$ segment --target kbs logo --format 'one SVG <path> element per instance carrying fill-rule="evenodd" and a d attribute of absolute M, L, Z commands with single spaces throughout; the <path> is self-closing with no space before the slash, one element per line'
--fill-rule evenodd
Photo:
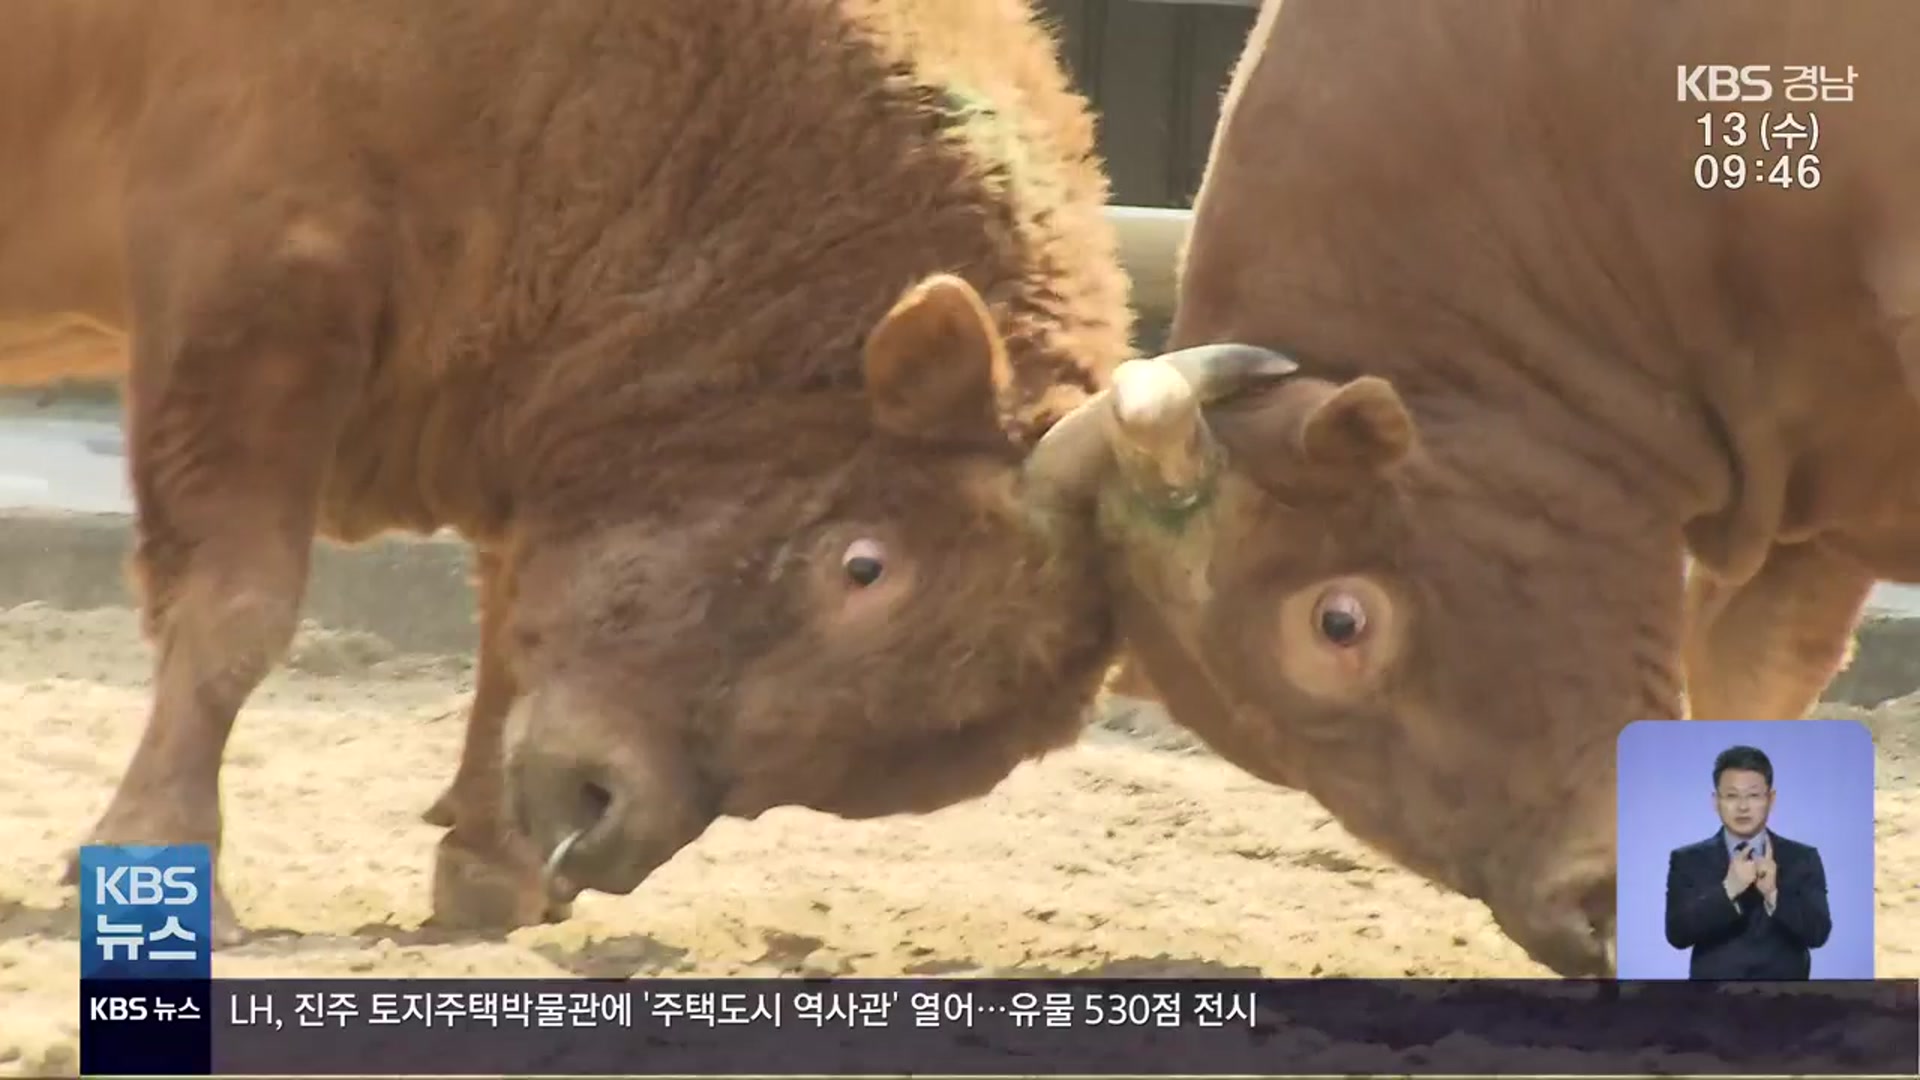
<path fill-rule="evenodd" d="M 88 1019 L 96 1021 L 137 1021 L 146 1019 L 150 1014 L 145 997 L 136 995 L 91 998 L 88 1003 Z"/>
<path fill-rule="evenodd" d="M 198 900 L 199 887 L 193 879 L 194 869 L 188 866 L 159 867 L 122 865 L 111 869 L 99 868 L 96 876 L 97 904 L 191 906 Z"/>
<path fill-rule="evenodd" d="M 1771 65 L 1700 65 L 1694 66 L 1682 65 L 1677 68 L 1677 100 L 1681 102 L 1764 102 L 1773 98 L 1773 87 L 1768 78 Z"/>
<path fill-rule="evenodd" d="M 165 986 L 114 979 L 83 979 L 80 986 L 80 1076 L 212 1076 L 212 991 L 209 983 L 176 980 Z"/>
<path fill-rule="evenodd" d="M 81 848 L 81 979 L 207 979 L 211 977 L 210 942 L 212 915 L 211 858 L 206 844 L 156 847 L 91 845 Z"/>

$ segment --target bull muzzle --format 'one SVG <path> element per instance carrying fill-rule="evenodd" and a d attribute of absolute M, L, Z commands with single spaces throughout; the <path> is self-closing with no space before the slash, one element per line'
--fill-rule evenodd
<path fill-rule="evenodd" d="M 1298 371 L 1298 364 L 1285 354 L 1243 343 L 1221 343 L 1192 347 L 1154 357 L 1128 360 L 1115 369 L 1111 386 L 1088 399 L 1049 429 L 1028 459 L 1024 473 L 1027 488 L 1037 502 L 1078 501 L 1092 496 L 1112 468 L 1133 495 L 1159 508 L 1178 509 L 1192 504 L 1208 490 L 1222 463 L 1223 452 L 1207 428 L 1203 408 L 1250 389 L 1286 378 Z"/>

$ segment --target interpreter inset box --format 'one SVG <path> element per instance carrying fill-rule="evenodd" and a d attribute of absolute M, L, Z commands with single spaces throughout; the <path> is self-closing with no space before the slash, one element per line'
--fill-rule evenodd
<path fill-rule="evenodd" d="M 1800 720 L 1792 721 L 1640 721 L 1627 726 L 1618 740 L 1617 978 L 1626 979 L 1779 980 L 1872 978 L 1874 973 L 1874 747 L 1869 729 L 1855 721 Z"/>

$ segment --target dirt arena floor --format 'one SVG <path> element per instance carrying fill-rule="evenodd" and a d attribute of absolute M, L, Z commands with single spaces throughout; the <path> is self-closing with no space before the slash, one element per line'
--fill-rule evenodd
<path fill-rule="evenodd" d="M 800 810 L 780 810 L 752 823 L 722 821 L 632 897 L 582 896 L 569 924 L 522 930 L 500 940 L 452 940 L 422 930 L 435 830 L 418 819 L 452 773 L 472 674 L 466 657 L 397 656 L 375 638 L 310 629 L 240 719 L 225 769 L 226 879 L 244 921 L 274 931 L 216 957 L 223 976 L 1043 973 L 1412 976 L 1545 976 L 1495 929 L 1484 908 L 1398 870 L 1351 838 L 1309 798 L 1250 779 L 1143 714 L 1109 717 L 1074 750 L 1022 768 L 990 797 L 925 817 L 851 823 Z M 72 1072 L 77 1054 L 77 901 L 56 879 L 62 855 L 102 808 L 143 722 L 148 658 L 130 611 L 61 612 L 30 605 L 0 612 L 0 740 L 9 745 L 0 816 L 0 1073 Z M 1920 976 L 1920 703 L 1866 713 L 1840 708 L 1824 714 L 1867 718 L 1880 744 L 1878 970 L 1885 976 Z"/>

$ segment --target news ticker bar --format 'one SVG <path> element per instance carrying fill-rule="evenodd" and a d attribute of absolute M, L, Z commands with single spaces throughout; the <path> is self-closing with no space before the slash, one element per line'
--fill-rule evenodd
<path fill-rule="evenodd" d="M 1423 980 L 900 979 L 431 979 L 83 979 L 81 998 L 81 1071 L 91 1075 L 783 1075 L 849 1073 L 981 1075 L 1635 1074 L 1864 1076 L 1920 1073 L 1920 981 L 1753 983 Z"/>

